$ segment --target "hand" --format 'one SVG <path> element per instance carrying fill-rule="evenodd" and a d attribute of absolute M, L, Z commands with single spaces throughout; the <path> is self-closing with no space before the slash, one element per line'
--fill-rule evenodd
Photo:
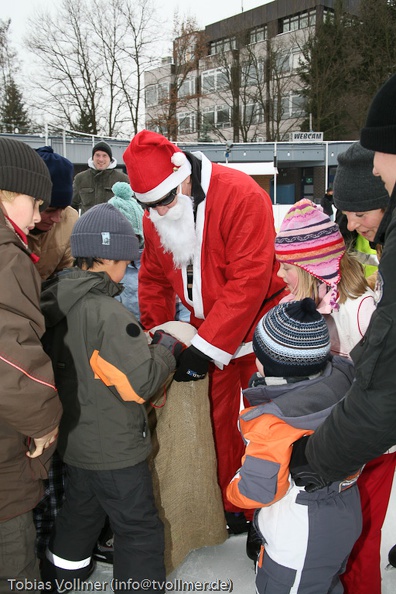
<path fill-rule="evenodd" d="M 33 438 L 34 450 L 26 452 L 26 455 L 30 458 L 35 458 L 41 455 L 46 448 L 50 447 L 54 443 L 58 436 L 58 426 L 46 435 L 38 438 Z"/>
<path fill-rule="evenodd" d="M 196 381 L 204 378 L 208 371 L 210 359 L 193 346 L 191 346 L 184 350 L 180 357 L 177 370 L 174 375 L 174 381 L 181 382 Z"/>
<path fill-rule="evenodd" d="M 305 491 L 311 493 L 316 491 L 329 485 L 330 481 L 326 481 L 311 468 L 305 454 L 306 446 L 310 436 L 304 436 L 294 443 L 289 467 L 291 475 L 296 485 L 305 487 Z"/>
<path fill-rule="evenodd" d="M 152 339 L 151 344 L 158 344 L 163 346 L 169 350 L 172 353 L 178 363 L 181 353 L 186 349 L 186 345 L 174 337 L 170 334 L 159 328 L 154 334 Z"/>

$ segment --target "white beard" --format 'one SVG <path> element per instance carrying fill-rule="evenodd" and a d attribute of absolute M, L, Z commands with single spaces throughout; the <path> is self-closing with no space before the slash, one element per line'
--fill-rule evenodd
<path fill-rule="evenodd" d="M 183 194 L 177 194 L 177 203 L 173 207 L 169 209 L 165 215 L 160 216 L 154 208 L 150 210 L 150 218 L 155 226 L 160 238 L 162 246 L 165 252 L 172 252 L 174 263 L 176 268 L 181 268 L 193 262 L 193 258 L 196 244 L 196 237 L 193 207 L 191 198 Z"/>

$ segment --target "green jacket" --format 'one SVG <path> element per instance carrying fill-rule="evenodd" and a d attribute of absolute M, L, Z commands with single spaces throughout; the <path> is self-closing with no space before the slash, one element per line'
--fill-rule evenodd
<path fill-rule="evenodd" d="M 170 373 L 175 370 L 175 359 L 167 349 L 159 345 L 149 346 L 145 335 L 135 318 L 114 296 L 120 292 L 120 285 L 114 283 L 106 273 L 95 273 L 73 268 L 62 272 L 55 278 L 44 283 L 42 295 L 42 306 L 47 328 L 43 343 L 53 362 L 56 383 L 64 409 L 57 448 L 64 461 L 73 466 L 95 470 L 119 469 L 135 465 L 148 457 L 151 447 L 145 404 L 162 386 Z"/>
<path fill-rule="evenodd" d="M 114 159 L 106 170 L 97 170 L 90 166 L 89 169 L 76 175 L 73 184 L 73 196 L 71 206 L 83 214 L 94 205 L 104 203 L 113 197 L 112 186 L 117 182 L 125 182 L 129 184 L 129 179 L 127 175 L 120 170 L 115 168 L 117 163 Z"/>

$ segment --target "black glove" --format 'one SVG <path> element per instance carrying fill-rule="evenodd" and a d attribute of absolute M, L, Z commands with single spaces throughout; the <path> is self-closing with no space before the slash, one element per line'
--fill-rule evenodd
<path fill-rule="evenodd" d="M 306 445 L 310 436 L 305 436 L 294 442 L 289 468 L 291 475 L 296 485 L 305 487 L 305 491 L 311 493 L 316 491 L 329 485 L 330 481 L 326 481 L 311 468 L 305 454 Z"/>
<path fill-rule="evenodd" d="M 158 344 L 163 346 L 169 350 L 173 355 L 178 363 L 181 353 L 186 349 L 186 345 L 174 337 L 170 334 L 159 328 L 154 334 L 152 338 L 151 344 Z"/>
<path fill-rule="evenodd" d="M 184 350 L 179 359 L 178 367 L 174 375 L 174 381 L 181 382 L 196 381 L 204 378 L 208 371 L 210 359 L 193 346 L 192 345 Z"/>

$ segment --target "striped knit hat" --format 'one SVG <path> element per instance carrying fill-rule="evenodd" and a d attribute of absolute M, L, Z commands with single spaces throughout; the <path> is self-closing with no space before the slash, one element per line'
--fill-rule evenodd
<path fill-rule="evenodd" d="M 341 278 L 340 271 L 340 261 L 346 250 L 345 243 L 337 224 L 331 221 L 329 217 L 324 213 L 322 207 L 315 204 L 309 199 L 302 199 L 291 207 L 285 216 L 275 240 L 275 247 L 276 257 L 279 262 L 291 264 L 299 267 L 334 289 L 334 303 L 336 299 L 336 288 Z"/>
<path fill-rule="evenodd" d="M 327 325 L 322 315 L 316 310 L 316 306 L 313 300 L 308 297 L 300 301 L 287 302 L 274 307 L 261 319 L 255 330 L 253 338 L 253 349 L 257 357 L 262 364 L 266 377 L 298 377 L 312 375 L 321 371 L 325 366 L 330 356 L 330 338 Z"/>

